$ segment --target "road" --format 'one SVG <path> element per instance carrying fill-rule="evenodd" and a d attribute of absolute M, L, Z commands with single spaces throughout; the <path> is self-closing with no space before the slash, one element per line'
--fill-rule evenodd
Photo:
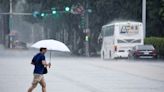
<path fill-rule="evenodd" d="M 115 60 L 106 60 L 104 61 L 97 57 L 88 58 L 84 57 L 62 56 L 58 56 L 54 54 L 51 61 L 53 66 L 49 69 L 49 73 L 45 76 L 45 78 L 47 82 L 47 92 L 163 92 L 164 88 L 164 62 L 161 60 L 155 61 L 157 60 L 146 60 L 132 61 L 124 59 L 122 61 L 121 59 Z M 31 85 L 32 77 L 33 66 L 31 65 L 30 64 L 32 56 L 37 52 L 33 51 L 15 51 L 11 50 L 5 51 L 6 50 L 1 50 L 0 55 L 0 63 L 1 67 L 0 68 L 1 72 L 0 73 L 0 92 L 26 92 L 27 88 Z M 41 88 L 39 85 L 34 92 L 41 92 Z M 47 61 L 49 61 L 49 54 L 47 54 Z"/>

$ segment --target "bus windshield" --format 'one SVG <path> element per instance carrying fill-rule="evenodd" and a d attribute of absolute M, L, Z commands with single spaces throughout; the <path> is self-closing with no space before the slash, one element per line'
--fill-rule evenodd
<path fill-rule="evenodd" d="M 122 35 L 135 35 L 139 34 L 140 27 L 139 29 L 140 26 L 135 24 L 130 24 L 132 25 L 128 24 L 125 24 L 127 25 L 120 25 L 119 28 L 119 34 Z"/>
<path fill-rule="evenodd" d="M 141 28 L 139 27 L 142 27 L 138 24 L 121 24 L 123 25 L 119 25 L 119 39 L 117 39 L 117 43 L 141 43 L 142 38 L 141 40 L 140 30 Z M 138 35 L 140 39 L 137 39 L 133 37 L 134 35 L 137 36 Z M 132 37 L 129 37 L 130 36 Z"/>

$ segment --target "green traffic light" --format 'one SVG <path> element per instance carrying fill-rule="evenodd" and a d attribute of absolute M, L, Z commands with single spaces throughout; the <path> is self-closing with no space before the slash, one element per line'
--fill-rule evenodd
<path fill-rule="evenodd" d="M 41 16 L 44 17 L 45 15 L 45 13 L 41 13 Z"/>
<path fill-rule="evenodd" d="M 56 11 L 52 11 L 52 14 L 56 14 L 57 12 Z"/>
<path fill-rule="evenodd" d="M 55 7 L 53 7 L 51 8 L 52 14 L 56 14 L 57 12 Z"/>
<path fill-rule="evenodd" d="M 70 11 L 70 8 L 69 7 L 65 7 L 65 11 Z"/>
<path fill-rule="evenodd" d="M 85 41 L 89 41 L 89 36 L 86 36 L 85 39 Z"/>
<path fill-rule="evenodd" d="M 40 14 L 39 13 L 38 11 L 34 11 L 32 15 L 34 16 L 32 17 L 36 17 Z"/>

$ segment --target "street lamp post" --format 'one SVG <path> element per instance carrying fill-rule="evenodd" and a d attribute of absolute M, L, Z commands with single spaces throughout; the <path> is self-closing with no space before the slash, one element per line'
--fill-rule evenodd
<path fill-rule="evenodd" d="M 10 12 L 9 21 L 9 32 L 11 32 L 12 26 L 12 19 L 13 15 L 12 17 L 13 10 L 12 12 L 13 8 L 12 10 L 13 5 L 12 7 L 13 3 L 12 5 L 12 0 L 10 0 L 10 7 L 9 14 Z M 9 48 L 13 48 L 12 40 L 13 40 L 11 36 L 9 34 Z"/>
<path fill-rule="evenodd" d="M 143 25 L 144 37 L 146 37 L 146 0 L 142 0 L 142 21 Z"/>

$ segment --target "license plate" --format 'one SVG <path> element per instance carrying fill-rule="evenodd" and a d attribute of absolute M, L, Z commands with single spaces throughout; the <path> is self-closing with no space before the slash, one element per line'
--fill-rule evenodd
<path fill-rule="evenodd" d="M 150 53 L 148 52 L 144 52 L 145 55 L 146 53 L 146 55 Z"/>

